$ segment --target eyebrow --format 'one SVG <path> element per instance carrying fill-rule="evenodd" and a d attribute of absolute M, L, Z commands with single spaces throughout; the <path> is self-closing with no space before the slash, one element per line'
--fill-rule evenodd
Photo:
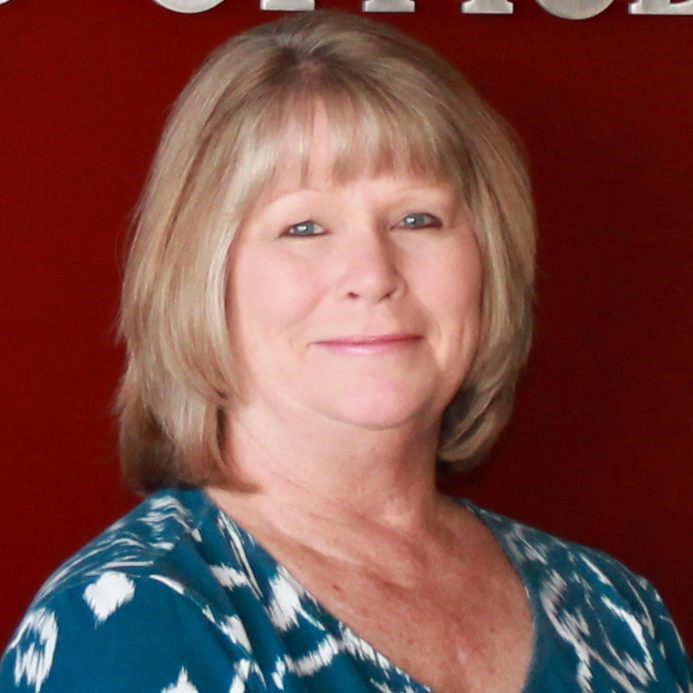
<path fill-rule="evenodd" d="M 349 180 L 343 184 L 333 184 L 329 182 L 322 186 L 303 186 L 287 188 L 274 189 L 269 197 L 264 198 L 264 203 L 271 203 L 283 197 L 301 193 L 321 194 L 330 192 L 336 188 L 345 187 L 349 184 Z M 430 184 L 424 182 L 411 185 L 406 184 L 392 189 L 395 194 L 402 194 L 415 192 L 440 194 L 441 193 L 447 196 L 458 197 L 452 185 L 437 183 L 433 180 Z"/>

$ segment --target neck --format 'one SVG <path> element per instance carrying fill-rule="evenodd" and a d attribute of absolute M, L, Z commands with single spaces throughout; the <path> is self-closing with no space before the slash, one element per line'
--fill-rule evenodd
<path fill-rule="evenodd" d="M 435 454 L 438 432 L 435 426 L 422 432 L 420 425 L 385 431 L 362 430 L 340 424 L 306 427 L 277 425 L 276 421 L 256 426 L 243 416 L 236 416 L 228 425 L 227 462 L 231 476 L 246 481 L 250 491 L 216 487 L 207 489 L 212 498 L 236 520 L 253 532 L 280 535 L 285 540 L 303 543 L 327 552 L 353 556 L 354 545 L 364 543 L 364 538 L 372 537 L 379 542 L 417 544 L 433 532 L 440 509 L 440 500 L 435 488 Z"/>

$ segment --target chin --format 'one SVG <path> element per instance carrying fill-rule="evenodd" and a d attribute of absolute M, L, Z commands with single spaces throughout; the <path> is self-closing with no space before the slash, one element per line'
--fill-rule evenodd
<path fill-rule="evenodd" d="M 323 408 L 323 412 L 330 418 L 358 427 L 373 431 L 393 429 L 405 425 L 418 418 L 426 418 L 425 413 L 430 410 L 430 398 L 412 391 L 411 386 L 404 387 L 390 386 L 391 387 L 366 388 L 350 387 L 338 398 L 332 397 L 330 402 Z"/>

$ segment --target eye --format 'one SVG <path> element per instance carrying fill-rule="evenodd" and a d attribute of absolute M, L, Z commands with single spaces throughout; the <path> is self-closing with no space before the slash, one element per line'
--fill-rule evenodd
<path fill-rule="evenodd" d="M 310 237 L 322 235 L 326 233 L 325 229 L 317 223 L 311 220 L 306 220 L 288 227 L 284 233 L 283 236 L 304 237 Z"/>
<path fill-rule="evenodd" d="M 415 212 L 408 214 L 402 218 L 398 225 L 404 228 L 409 229 L 434 228 L 439 228 L 443 225 L 441 221 L 437 216 L 422 212 Z"/>

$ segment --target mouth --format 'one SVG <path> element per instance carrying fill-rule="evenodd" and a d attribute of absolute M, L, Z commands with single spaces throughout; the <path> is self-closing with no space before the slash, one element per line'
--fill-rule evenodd
<path fill-rule="evenodd" d="M 376 354 L 389 353 L 413 347 L 423 339 L 422 335 L 413 333 L 393 333 L 378 335 L 354 335 L 314 342 L 315 345 L 332 351 L 356 354 Z"/>

